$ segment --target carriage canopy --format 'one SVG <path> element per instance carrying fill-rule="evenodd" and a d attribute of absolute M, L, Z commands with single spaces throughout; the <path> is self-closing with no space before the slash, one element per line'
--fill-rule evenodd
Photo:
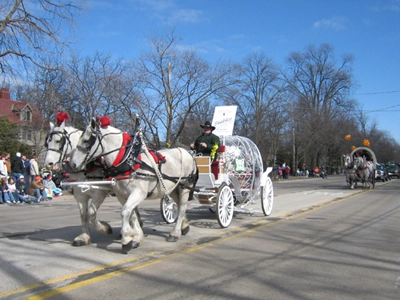
<path fill-rule="evenodd" d="M 361 157 L 365 157 L 368 161 L 372 161 L 374 164 L 374 170 L 376 167 L 377 161 L 376 157 L 374 153 L 370 148 L 366 147 L 358 147 L 353 150 L 350 155 L 352 161 L 357 152 Z"/>
<path fill-rule="evenodd" d="M 239 180 L 241 190 L 246 193 L 246 198 L 251 200 L 258 195 L 261 181 L 261 175 L 263 171 L 263 162 L 258 147 L 248 138 L 240 136 L 227 136 L 225 137 L 221 137 L 225 146 L 224 160 L 224 170 L 228 173 L 229 177 L 233 177 Z"/>

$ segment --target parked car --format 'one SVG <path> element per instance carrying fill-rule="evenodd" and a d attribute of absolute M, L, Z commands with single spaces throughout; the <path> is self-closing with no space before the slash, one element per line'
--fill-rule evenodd
<path fill-rule="evenodd" d="M 381 180 L 382 182 L 390 180 L 389 179 L 389 178 L 386 166 L 383 164 L 377 163 L 376 166 L 375 175 L 375 179 L 377 180 Z"/>
<path fill-rule="evenodd" d="M 400 177 L 400 169 L 398 165 L 390 164 L 392 165 L 388 165 L 387 168 L 388 172 L 388 176 L 391 178 L 395 178 L 399 179 Z"/>

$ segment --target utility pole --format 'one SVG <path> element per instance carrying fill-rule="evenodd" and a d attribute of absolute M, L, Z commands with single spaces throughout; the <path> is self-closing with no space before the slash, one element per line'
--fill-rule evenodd
<path fill-rule="evenodd" d="M 171 144 L 171 136 L 172 118 L 172 105 L 171 100 L 172 102 L 171 84 L 171 80 L 172 66 L 171 62 L 168 62 L 167 73 L 167 89 L 166 93 L 167 105 L 167 133 L 166 140 L 167 144 Z"/>
<path fill-rule="evenodd" d="M 290 112 L 291 110 L 291 120 L 292 138 L 292 159 L 293 163 L 292 170 L 292 174 L 296 175 L 295 172 L 296 170 L 297 172 L 296 161 L 296 157 L 295 153 L 296 149 L 295 144 L 295 133 L 294 118 L 294 114 L 293 103 L 291 103 L 290 108 L 291 106 Z"/>

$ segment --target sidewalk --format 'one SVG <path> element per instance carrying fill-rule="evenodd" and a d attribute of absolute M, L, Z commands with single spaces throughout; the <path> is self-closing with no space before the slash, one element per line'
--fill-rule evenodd
<path fill-rule="evenodd" d="M 279 182 L 277 181 L 283 182 L 287 181 L 300 180 L 307 180 L 318 179 L 322 179 L 321 177 L 317 177 L 313 176 L 309 177 L 301 176 L 290 176 L 290 178 L 288 179 L 272 179 L 273 182 Z M 331 177 L 336 177 L 334 178 L 340 177 L 345 175 L 328 175 L 327 179 L 329 179 Z"/>

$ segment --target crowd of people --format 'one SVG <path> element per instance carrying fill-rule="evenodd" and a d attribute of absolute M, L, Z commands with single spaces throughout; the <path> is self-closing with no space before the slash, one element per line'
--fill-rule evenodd
<path fill-rule="evenodd" d="M 57 188 L 52 178 L 52 173 L 48 174 L 45 178 L 42 179 L 36 155 L 29 159 L 18 151 L 11 160 L 10 153 L 5 153 L 0 155 L 0 204 L 9 204 L 7 205 L 39 203 L 45 201 L 51 201 L 54 197 L 62 196 L 62 189 Z"/>
<path fill-rule="evenodd" d="M 320 177 L 324 179 L 328 179 L 328 174 L 325 168 L 326 167 L 321 167 L 315 166 L 314 168 L 310 168 L 305 164 L 303 164 L 302 168 L 297 168 L 296 173 L 297 177 L 302 177 L 306 178 L 311 177 Z M 278 165 L 274 168 L 275 172 L 274 178 L 281 179 L 289 179 L 291 174 L 291 169 L 289 165 L 288 166 L 285 162 L 281 165 Z"/>

